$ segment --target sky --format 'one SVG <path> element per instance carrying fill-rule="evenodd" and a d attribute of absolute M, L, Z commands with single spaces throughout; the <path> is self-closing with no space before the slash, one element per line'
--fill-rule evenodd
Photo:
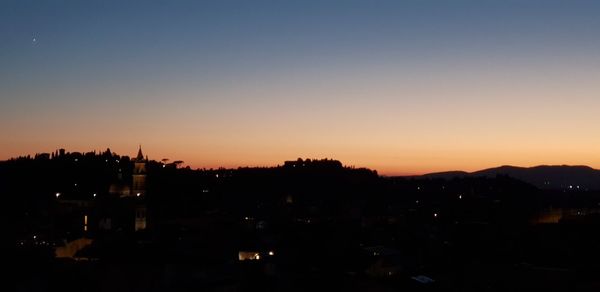
<path fill-rule="evenodd" d="M 54 1 L 4 0 L 0 2 L 0 159 L 63 149 L 84 152 L 109 148 L 122 155 L 135 155 L 140 144 L 150 159 L 182 160 L 193 168 L 204 168 L 277 165 L 298 158 L 335 158 L 347 165 L 372 168 L 385 175 L 407 175 L 449 170 L 471 171 L 502 165 L 532 166 L 546 164 L 600 165 L 600 2 L 571 0 L 473 1 L 282 0 L 146 1 Z"/>

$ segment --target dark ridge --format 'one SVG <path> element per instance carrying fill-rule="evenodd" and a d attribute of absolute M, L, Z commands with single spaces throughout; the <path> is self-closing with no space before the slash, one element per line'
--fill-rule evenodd
<path fill-rule="evenodd" d="M 594 190 L 600 190 L 600 170 L 594 169 L 588 166 L 576 165 L 578 166 L 560 165 L 543 165 L 532 167 L 520 167 L 504 165 L 499 167 L 486 169 L 473 172 L 454 171 L 426 174 L 420 177 L 429 178 L 451 179 L 459 177 L 494 177 L 500 175 L 512 177 L 531 184 L 541 189 L 556 190 L 565 189 Z"/>

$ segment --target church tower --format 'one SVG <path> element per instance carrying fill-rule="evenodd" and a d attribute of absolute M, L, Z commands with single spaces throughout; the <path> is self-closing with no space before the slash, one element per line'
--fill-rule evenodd
<path fill-rule="evenodd" d="M 140 145 L 137 156 L 134 161 L 133 177 L 132 188 L 132 196 L 144 196 L 146 191 L 146 167 L 147 159 L 145 159 L 142 153 L 141 145 Z"/>
<path fill-rule="evenodd" d="M 141 197 L 143 198 L 146 194 L 146 166 L 148 159 L 143 156 L 142 150 L 140 145 L 137 156 L 134 161 L 134 167 L 132 175 L 133 179 L 132 184 L 132 195 L 137 197 Z M 144 202 L 146 200 L 136 200 L 137 202 L 135 205 L 135 219 L 134 230 L 137 231 L 143 230 L 147 228 L 147 208 Z"/>

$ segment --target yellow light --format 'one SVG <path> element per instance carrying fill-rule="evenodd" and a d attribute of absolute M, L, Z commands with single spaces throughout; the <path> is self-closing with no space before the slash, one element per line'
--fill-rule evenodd
<path fill-rule="evenodd" d="M 269 251 L 268 253 L 271 257 L 272 255 L 273 257 L 274 253 L 273 251 Z"/>
<path fill-rule="evenodd" d="M 141 193 L 137 193 L 137 195 L 135 196 L 140 197 L 141 195 Z"/>

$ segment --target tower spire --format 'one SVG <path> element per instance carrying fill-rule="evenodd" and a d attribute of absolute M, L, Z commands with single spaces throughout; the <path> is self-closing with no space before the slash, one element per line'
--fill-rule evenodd
<path fill-rule="evenodd" d="M 144 158 L 142 151 L 141 145 L 140 143 L 138 153 L 136 159 L 137 161 L 141 161 L 145 159 Z"/>

